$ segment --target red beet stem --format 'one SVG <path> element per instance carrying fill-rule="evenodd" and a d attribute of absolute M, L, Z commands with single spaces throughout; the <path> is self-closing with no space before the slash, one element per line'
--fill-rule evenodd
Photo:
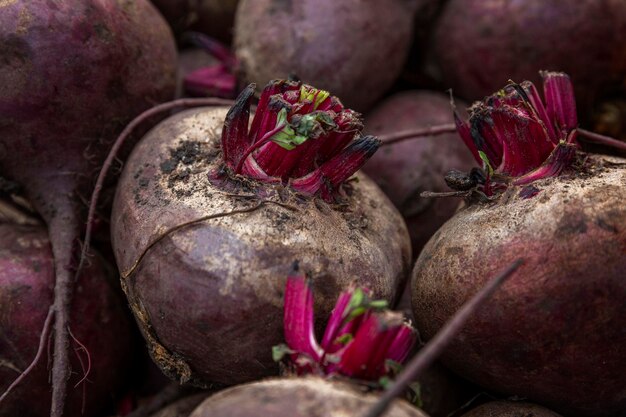
<path fill-rule="evenodd" d="M 431 365 L 463 327 L 466 322 L 474 313 L 493 293 L 508 278 L 524 263 L 523 259 L 517 259 L 495 278 L 490 281 L 459 309 L 457 313 L 450 319 L 405 367 L 398 377 L 381 396 L 378 400 L 362 417 L 380 417 L 396 397 L 402 394 L 408 385 L 417 379 L 427 367 Z"/>
<path fill-rule="evenodd" d="M 288 277 L 285 290 L 284 313 L 284 333 L 291 361 L 299 374 L 313 372 L 318 372 L 326 375 L 339 374 L 359 379 L 376 381 L 389 373 L 388 360 L 405 360 L 415 341 L 415 331 L 404 321 L 401 313 L 393 312 L 386 309 L 387 303 L 383 301 L 371 301 L 368 290 L 354 287 L 344 292 L 339 296 L 327 325 L 321 347 L 317 342 L 314 331 L 313 293 L 309 282 L 304 275 L 295 270 Z"/>
<path fill-rule="evenodd" d="M 236 173 L 261 181 L 290 183 L 294 189 L 307 194 L 318 194 L 329 203 L 333 200 L 340 185 L 356 172 L 377 149 L 381 142 L 372 137 L 358 137 L 363 126 L 359 114 L 342 106 L 339 100 L 328 92 L 298 82 L 275 80 L 265 86 L 248 132 L 249 102 L 254 86 L 249 87 L 241 93 L 226 119 L 222 135 L 223 160 Z"/>

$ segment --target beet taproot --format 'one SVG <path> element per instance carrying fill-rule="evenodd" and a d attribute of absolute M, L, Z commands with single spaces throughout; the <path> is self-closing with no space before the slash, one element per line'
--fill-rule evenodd
<path fill-rule="evenodd" d="M 451 168 L 469 170 L 473 165 L 473 159 L 456 132 L 439 136 L 427 137 L 404 141 L 386 146 L 384 136 L 391 133 L 449 123 L 453 123 L 450 99 L 443 94 L 426 91 L 405 91 L 391 96 L 374 108 L 366 117 L 366 131 L 381 138 L 383 146 L 366 164 L 363 169 L 381 188 L 399 210 L 407 223 L 415 257 L 434 232 L 449 218 L 454 214 L 459 204 L 456 199 L 421 198 L 420 194 L 424 191 L 440 192 L 448 189 L 442 176 Z"/>
<path fill-rule="evenodd" d="M 397 288 L 404 283 L 410 260 L 410 242 L 401 216 L 372 181 L 360 174 L 343 185 L 376 149 L 378 142 L 371 137 L 358 135 L 362 125 L 357 115 L 328 93 L 300 83 L 280 81 L 266 86 L 248 132 L 249 107 L 254 88 L 246 88 L 232 108 L 220 107 L 189 110 L 173 116 L 156 126 L 136 147 L 124 168 L 115 199 L 112 218 L 113 246 L 127 296 L 157 364 L 171 377 L 202 386 L 213 383 L 234 384 L 277 373 L 270 348 L 282 341 L 282 296 L 286 277 L 296 259 L 312 277 L 317 294 L 316 311 L 327 318 L 337 295 L 353 281 L 371 289 L 375 296 L 391 302 L 397 297 Z"/>
<path fill-rule="evenodd" d="M 271 379 L 238 386 L 220 392 L 208 398 L 189 417 L 248 417 L 262 415 L 300 417 L 329 417 L 358 416 L 364 413 L 378 399 L 376 394 L 367 394 L 350 384 L 343 382 L 326 380 L 314 377 Z M 426 417 L 427 415 L 404 400 L 396 399 L 384 417 Z"/>
<path fill-rule="evenodd" d="M 76 296 L 71 307 L 71 361 L 74 372 L 70 376 L 66 416 L 95 416 L 110 408 L 123 386 L 130 370 L 131 350 L 131 324 L 128 312 L 123 305 L 123 295 L 114 290 L 99 257 L 94 257 L 78 279 L 76 287 Z M 43 226 L 21 226 L 0 222 L 0 393 L 4 393 L 12 382 L 30 365 L 37 352 L 44 323 L 53 301 L 54 273 L 54 262 L 48 237 Z M 44 338 L 43 357 L 24 380 L 12 390 L 0 404 L 0 417 L 43 417 L 50 415 L 51 397 L 47 364 L 52 358 L 47 348 L 48 340 Z"/>
<path fill-rule="evenodd" d="M 412 281 L 412 304 L 417 327 L 428 339 L 487 276 L 523 253 L 528 259 L 520 269 L 515 283 L 504 287 L 464 330 L 444 355 L 444 362 L 461 375 L 489 389 L 528 398 L 567 415 L 578 416 L 612 416 L 626 408 L 626 393 L 623 389 L 626 362 L 620 348 L 626 341 L 626 334 L 616 325 L 626 314 L 626 283 L 623 278 L 626 267 L 626 208 L 626 160 L 583 153 L 577 149 L 577 122 L 573 88 L 567 75 L 560 73 L 543 73 L 545 98 L 541 99 L 533 83 L 512 84 L 473 106 L 468 122 L 457 119 L 459 133 L 485 170 L 483 179 L 467 195 L 466 206 L 441 227 L 424 248 L 415 266 Z"/>
<path fill-rule="evenodd" d="M 4 176 L 22 185 L 27 196 L 47 224 L 56 264 L 54 355 L 51 380 L 53 388 L 52 416 L 62 415 L 67 380 L 70 374 L 69 359 L 68 311 L 72 296 L 72 279 L 75 267 L 74 254 L 84 223 L 80 211 L 91 192 L 92 182 L 114 137 L 133 116 L 154 104 L 172 97 L 175 89 L 176 51 L 171 32 L 155 8 L 145 0 L 127 3 L 110 0 L 67 1 L 18 0 L 0 3 L 0 147 L 0 170 Z"/>
<path fill-rule="evenodd" d="M 494 1 L 472 0 L 450 0 L 446 4 L 433 32 L 431 49 L 438 71 L 446 87 L 452 88 L 455 94 L 468 100 L 477 100 L 489 95 L 510 79 L 519 82 L 525 79 L 538 83 L 538 70 L 564 71 L 571 76 L 576 87 L 576 95 L 582 117 L 590 108 L 591 104 L 608 94 L 613 97 L 615 89 L 623 89 L 626 71 L 626 45 L 623 41 L 626 37 L 626 3 L 621 0 L 596 1 L 528 0 L 498 0 Z"/>
<path fill-rule="evenodd" d="M 341 1 L 327 0 L 303 1 L 243 0 L 238 7 L 235 24 L 235 52 L 239 62 L 241 75 L 245 81 L 263 85 L 274 78 L 284 78 L 293 75 L 307 83 L 331 91 L 350 107 L 364 112 L 389 89 L 402 70 L 412 39 L 412 24 L 417 1 L 411 0 L 393 0 L 382 3 L 357 0 Z"/>
<path fill-rule="evenodd" d="M 508 401 L 494 401 L 482 405 L 473 409 L 469 412 L 462 415 L 462 417 L 561 417 L 560 415 L 542 406 L 526 402 Z"/>

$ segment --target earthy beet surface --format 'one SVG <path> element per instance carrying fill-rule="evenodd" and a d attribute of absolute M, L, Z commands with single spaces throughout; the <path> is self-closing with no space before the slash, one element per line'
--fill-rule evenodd
<path fill-rule="evenodd" d="M 54 267 L 50 243 L 43 227 L 19 226 L 5 223 L 0 225 L 0 394 L 4 391 L 32 361 L 36 354 L 42 329 L 49 307 L 53 302 Z M 93 257 L 89 268 L 84 271 L 76 286 L 76 295 L 71 312 L 71 332 L 88 349 L 91 360 L 91 369 L 87 377 L 88 381 L 74 387 L 83 377 L 82 367 L 74 352 L 78 347 L 75 341 L 71 343 L 73 373 L 69 381 L 67 417 L 80 416 L 84 389 L 85 411 L 84 416 L 95 416 L 110 408 L 117 398 L 116 394 L 122 389 L 129 370 L 131 350 L 130 321 L 122 304 L 122 295 L 113 291 L 98 257 Z M 41 417 L 49 415 L 51 394 L 47 368 L 50 358 L 45 352 L 38 365 L 26 379 L 13 391 L 0 406 L 0 417 Z M 86 365 L 86 356 L 80 349 L 78 353 Z"/>
<path fill-rule="evenodd" d="M 360 393 L 355 386 L 342 382 L 334 382 L 312 377 L 293 379 L 274 379 L 237 386 L 221 392 L 207 399 L 189 417 L 245 417 L 262 415 L 280 417 L 284 416 L 295 417 L 357 417 L 364 413 L 377 399 L 377 395 Z M 387 417 L 427 417 L 427 415 L 403 400 L 397 399 L 383 416 Z"/>
<path fill-rule="evenodd" d="M 330 205 L 320 199 L 295 195 L 290 187 L 259 183 L 253 180 L 210 180 L 208 176 L 223 168 L 220 147 L 220 136 L 227 108 L 206 108 L 182 112 L 159 124 L 138 144 L 125 166 L 115 199 L 112 221 L 113 246 L 129 300 L 155 359 L 169 376 L 200 385 L 213 383 L 233 384 L 277 373 L 277 368 L 271 357 L 271 346 L 283 342 L 282 327 L 283 292 L 286 278 L 295 260 L 314 280 L 316 315 L 327 318 L 340 291 L 353 281 L 372 290 L 374 297 L 393 301 L 410 264 L 410 245 L 407 231 L 400 215 L 372 181 L 361 175 L 344 186 L 345 206 Z M 168 230 L 190 220 L 222 215 L 167 234 Z"/>
<path fill-rule="evenodd" d="M 626 315 L 624 271 L 626 267 L 626 213 L 623 202 L 626 197 L 626 159 L 590 156 L 588 163 L 596 166 L 581 172 L 567 172 L 558 177 L 536 181 L 531 186 L 541 190 L 532 198 L 521 198 L 519 187 L 508 190 L 494 203 L 473 203 L 458 213 L 437 232 L 425 247 L 415 266 L 412 285 L 414 317 L 422 335 L 429 338 L 492 273 L 523 254 L 526 260 L 513 282 L 504 285 L 485 308 L 481 310 L 444 354 L 444 362 L 460 374 L 487 388 L 529 398 L 569 416 L 612 416 L 626 408 L 626 394 L 623 389 L 626 364 L 622 350 L 626 337 L 620 322 Z"/>
<path fill-rule="evenodd" d="M 459 205 L 459 199 L 421 198 L 420 193 L 424 191 L 449 191 L 443 178 L 446 172 L 451 169 L 469 170 L 474 164 L 473 158 L 456 132 L 432 137 L 418 138 L 383 147 L 366 163 L 363 169 L 383 190 L 405 218 L 411 237 L 413 251 L 415 257 L 436 230 L 449 218 L 453 215 Z M 423 91 L 406 91 L 390 97 L 373 109 L 366 118 L 366 129 L 368 133 L 382 136 L 384 144 L 384 135 L 396 132 L 452 123 L 453 119 L 449 97 L 438 93 Z"/>
<path fill-rule="evenodd" d="M 184 90 L 184 78 L 190 73 L 197 69 L 217 64 L 217 60 L 207 52 L 199 48 L 188 48 L 179 52 L 177 78 L 177 96 L 182 96 L 187 95 Z"/>
<path fill-rule="evenodd" d="M 160 15 L 146 0 L 124 3 L 112 0 L 30 1 L 17 0 L 0 2 L 0 168 L 2 175 L 22 185 L 28 198 L 47 223 L 55 261 L 55 315 L 52 416 L 59 417 L 63 412 L 66 382 L 70 371 L 69 362 L 68 307 L 72 300 L 74 267 L 73 254 L 84 223 L 79 212 L 91 194 L 92 181 L 106 155 L 110 143 L 128 121 L 138 113 L 156 103 L 169 99 L 174 95 L 176 63 L 175 45 L 170 30 Z"/>
<path fill-rule="evenodd" d="M 235 13 L 239 0 L 150 0 L 161 12 L 176 33 L 180 34 L 187 30 L 195 30 L 201 32 L 225 42 L 231 42 Z"/>
<path fill-rule="evenodd" d="M 293 74 L 305 82 L 330 91 L 337 96 L 349 107 L 359 111 L 365 111 L 390 87 L 401 71 L 411 43 L 413 16 L 417 2 L 413 0 L 393 0 L 384 2 L 367 2 L 359 0 L 338 1 L 330 0 L 297 1 L 243 0 L 238 8 L 235 25 L 235 48 L 244 80 L 262 86 L 272 79 L 283 78 Z"/>
<path fill-rule="evenodd" d="M 626 2 L 619 0 L 586 0 L 582 1 L 542 0 L 452 0 L 447 2 L 436 28 L 432 41 L 432 51 L 446 87 L 451 87 L 457 95 L 468 100 L 480 99 L 496 90 L 510 79 L 519 82 L 523 80 L 539 81 L 538 70 L 564 71 L 571 76 L 575 86 L 579 110 L 586 111 L 594 100 L 606 93 L 616 94 L 612 90 L 624 87 L 626 68 Z"/>
<path fill-rule="evenodd" d="M 541 406 L 535 404 L 524 402 L 500 401 L 493 401 L 480 406 L 463 415 L 462 417 L 561 417 L 560 415 Z"/>

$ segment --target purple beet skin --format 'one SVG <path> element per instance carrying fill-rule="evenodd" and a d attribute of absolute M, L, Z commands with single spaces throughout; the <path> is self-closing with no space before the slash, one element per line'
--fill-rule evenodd
<path fill-rule="evenodd" d="M 564 71 L 570 75 L 576 87 L 576 94 L 581 114 L 586 113 L 592 103 L 606 93 L 613 95 L 616 88 L 623 88 L 626 76 L 626 3 L 622 0 L 584 0 L 574 1 L 552 0 L 452 0 L 447 2 L 432 38 L 432 52 L 446 87 L 451 87 L 456 94 L 468 100 L 481 99 L 499 88 L 510 79 L 517 82 L 528 80 L 538 83 L 538 70 Z"/>
<path fill-rule="evenodd" d="M 284 1 L 262 0 L 242 0 L 238 9 L 235 24 L 235 50 L 245 82 L 254 82 L 261 87 L 273 79 L 294 75 L 305 82 L 330 91 L 339 97 L 348 106 L 358 111 L 366 111 L 389 89 L 402 70 L 412 40 L 414 11 L 418 0 L 389 0 L 384 2 L 353 0 L 336 1 L 332 0 Z"/>
<path fill-rule="evenodd" d="M 87 349 L 91 363 L 89 372 L 83 381 L 88 362 L 86 353 L 75 340 L 71 342 L 71 357 L 73 372 L 69 380 L 67 417 L 82 416 L 86 417 L 99 415 L 104 410 L 108 410 L 115 401 L 128 375 L 131 355 L 131 325 L 122 301 L 123 296 L 113 290 L 99 257 L 92 257 L 90 266 L 81 276 L 76 285 L 76 295 L 71 310 L 71 333 Z M 48 310 L 53 301 L 54 265 L 49 240 L 44 228 L 37 226 L 19 226 L 6 223 L 0 225 L 0 396 L 35 357 Z M 0 403 L 0 417 L 24 416 L 29 417 L 44 417 L 49 415 L 51 402 L 48 365 L 51 358 L 47 353 L 47 340 L 44 352 L 37 366 L 25 380 Z"/>

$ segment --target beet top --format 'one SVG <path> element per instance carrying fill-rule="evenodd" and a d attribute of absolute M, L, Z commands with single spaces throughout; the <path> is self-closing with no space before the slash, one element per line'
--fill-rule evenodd
<path fill-rule="evenodd" d="M 53 390 L 52 416 L 59 417 L 63 412 L 66 387 L 71 371 L 70 360 L 69 310 L 73 296 L 75 268 L 74 254 L 84 223 L 81 213 L 83 202 L 89 199 L 93 180 L 105 157 L 111 142 L 131 117 L 154 104 L 172 98 L 175 85 L 176 51 L 171 33 L 164 20 L 148 1 L 121 2 L 113 0 L 71 0 L 67 1 L 16 0 L 0 3 L 0 148 L 0 165 L 3 175 L 23 186 L 27 196 L 47 224 L 55 260 L 54 351 L 51 381 Z"/>
<path fill-rule="evenodd" d="M 112 243 L 128 297 L 156 361 L 167 374 L 179 380 L 205 386 L 212 383 L 233 384 L 277 373 L 278 368 L 272 360 L 271 347 L 283 341 L 282 296 L 286 277 L 295 259 L 311 275 L 318 298 L 315 304 L 322 317 L 328 316 L 339 293 L 353 283 L 370 288 L 376 297 L 393 303 L 410 263 L 410 245 L 403 220 L 379 189 L 367 178 L 355 172 L 379 145 L 375 138 L 360 135 L 361 119 L 328 93 L 300 83 L 279 81 L 271 83 L 261 96 L 254 118 L 248 127 L 252 87 L 246 88 L 232 108 L 217 107 L 186 111 L 166 119 L 141 140 L 126 163 L 116 195 L 112 217 Z"/>

